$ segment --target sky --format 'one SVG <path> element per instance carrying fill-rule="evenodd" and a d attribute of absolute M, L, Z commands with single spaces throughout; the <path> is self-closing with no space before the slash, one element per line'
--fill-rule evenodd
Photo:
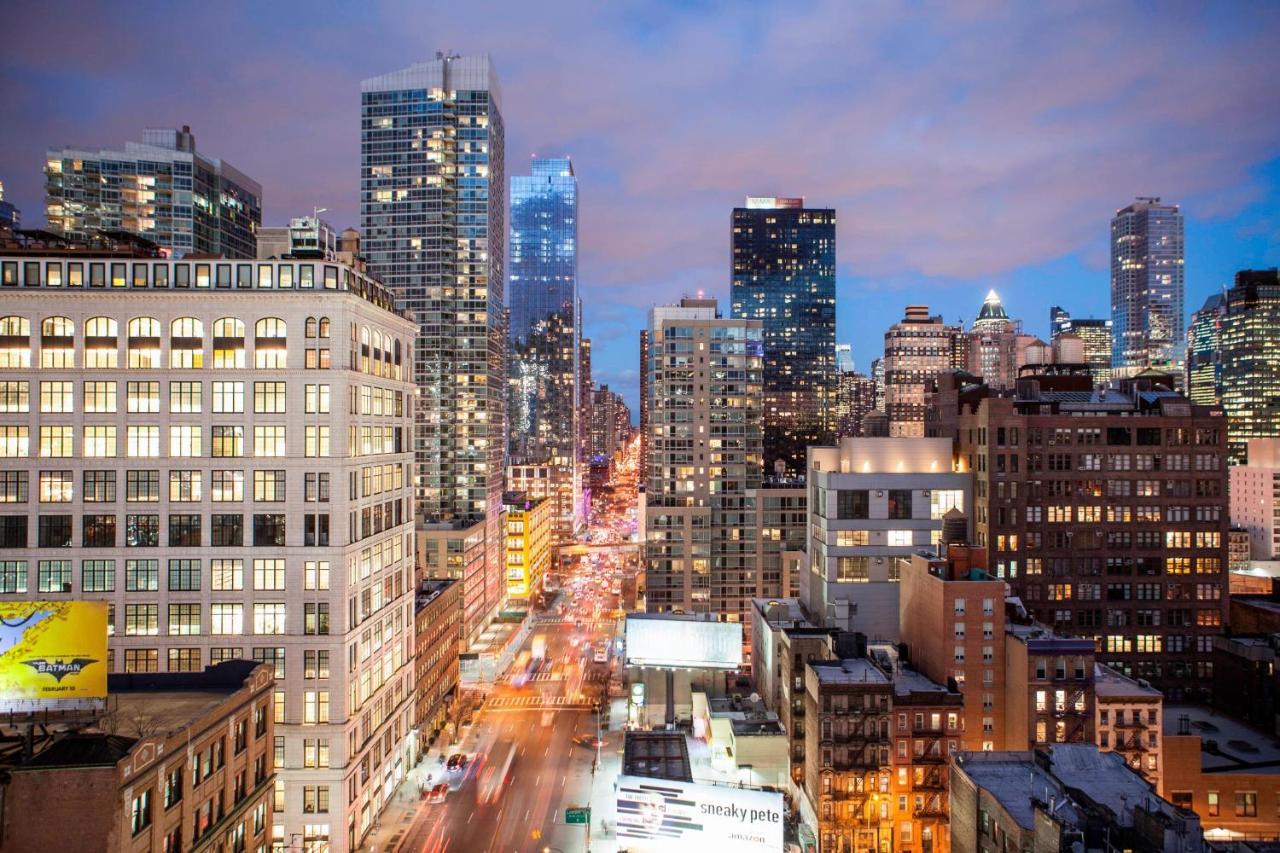
<path fill-rule="evenodd" d="M 580 182 L 580 277 L 595 376 L 637 404 L 638 335 L 650 306 L 702 290 L 728 304 L 730 211 L 748 195 L 804 196 L 808 205 L 838 211 L 837 339 L 851 343 L 859 370 L 882 353 L 884 331 L 909 303 L 925 303 L 949 320 L 971 322 L 990 287 L 1030 332 L 1047 336 L 1049 305 L 1060 304 L 1077 316 L 1108 315 L 1108 219 L 1137 195 L 1181 204 L 1186 220 L 1186 306 L 1190 313 L 1242 269 L 1280 264 L 1280 3 L 1216 3 L 780 2 L 371 2 L 67 3 L 8 0 L 0 72 L 0 177 L 29 228 L 43 224 L 42 166 L 49 145 L 113 146 L 141 138 L 142 127 L 192 125 L 199 149 L 234 165 L 264 185 L 264 224 L 278 224 L 322 206 L 335 226 L 358 225 L 360 80 L 435 57 L 435 50 L 491 54 L 501 79 L 508 175 L 526 173 L 530 155 L 571 156 Z"/>

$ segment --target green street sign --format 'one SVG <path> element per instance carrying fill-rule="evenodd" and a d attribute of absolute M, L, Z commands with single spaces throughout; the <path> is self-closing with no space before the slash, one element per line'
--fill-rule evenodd
<path fill-rule="evenodd" d="M 566 808 L 565 813 L 565 820 L 566 824 L 589 824 L 590 816 L 590 807 L 583 807 L 581 808 Z"/>

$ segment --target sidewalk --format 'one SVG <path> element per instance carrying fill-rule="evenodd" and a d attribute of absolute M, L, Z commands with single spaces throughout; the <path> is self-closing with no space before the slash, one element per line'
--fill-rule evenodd
<path fill-rule="evenodd" d="M 611 699 L 607 733 L 602 733 L 605 744 L 600 750 L 601 762 L 595 773 L 590 796 L 591 818 L 591 853 L 616 853 L 618 845 L 613 829 L 616 794 L 615 781 L 621 772 L 627 708 L 627 698 Z"/>
<path fill-rule="evenodd" d="M 374 827 L 361 845 L 355 850 L 381 853 L 396 853 L 407 830 L 412 823 L 421 803 L 420 790 L 445 779 L 445 765 L 439 760 L 457 752 L 472 753 L 476 751 L 477 736 L 475 724 L 463 727 L 463 733 L 458 743 L 448 745 L 446 736 L 439 737 L 434 745 L 425 752 L 416 766 L 410 769 L 376 821 Z M 428 783 L 428 776 L 433 780 Z"/>

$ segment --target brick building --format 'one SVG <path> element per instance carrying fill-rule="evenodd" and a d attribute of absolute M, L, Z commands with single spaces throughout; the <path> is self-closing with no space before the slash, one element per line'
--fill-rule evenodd
<path fill-rule="evenodd" d="M 1069 373 L 1020 377 L 1014 394 L 962 402 L 958 392 L 935 395 L 935 405 L 958 407 L 955 436 L 958 469 L 974 473 L 974 538 L 990 552 L 992 575 L 1006 579 L 1036 620 L 1097 643 L 1099 659 L 1129 676 L 1146 679 L 1175 697 L 1206 693 L 1212 679 L 1212 638 L 1222 632 L 1227 596 L 1226 424 L 1216 410 L 1194 405 L 1173 390 L 1170 377 L 1148 372 L 1122 382 L 1120 390 L 1094 390 L 1089 375 Z"/>
<path fill-rule="evenodd" d="M 420 738 L 431 740 L 446 726 L 459 678 L 459 654 L 462 635 L 462 585 L 456 579 L 424 580 L 416 599 L 415 626 L 416 720 Z"/>
<path fill-rule="evenodd" d="M 276 780 L 273 692 L 275 684 L 271 666 L 238 659 L 188 673 L 109 675 L 109 713 L 91 729 L 54 738 L 27 759 L 8 769 L 10 777 L 4 787 L 0 848 L 31 853 L 61 853 L 68 850 L 130 851 L 149 850 L 260 850 L 285 839 L 272 836 L 273 803 L 283 784 Z M 325 821 L 329 803 L 316 786 L 306 786 L 300 794 L 314 823 Z M 316 832 L 303 841 L 314 844 Z"/>

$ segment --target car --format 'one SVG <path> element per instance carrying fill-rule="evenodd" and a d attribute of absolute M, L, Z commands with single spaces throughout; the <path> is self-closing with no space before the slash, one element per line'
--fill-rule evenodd
<path fill-rule="evenodd" d="M 435 785 L 428 791 L 426 797 L 429 803 L 443 803 L 446 799 L 449 789 L 448 784 L 443 782 Z"/>
<path fill-rule="evenodd" d="M 605 743 L 604 739 L 599 739 L 592 735 L 586 733 L 577 735 L 573 738 L 573 742 L 578 745 L 594 748 L 603 747 Z"/>
<path fill-rule="evenodd" d="M 462 772 L 465 768 L 468 760 L 466 754 L 457 753 L 449 756 L 446 766 L 450 772 Z"/>

